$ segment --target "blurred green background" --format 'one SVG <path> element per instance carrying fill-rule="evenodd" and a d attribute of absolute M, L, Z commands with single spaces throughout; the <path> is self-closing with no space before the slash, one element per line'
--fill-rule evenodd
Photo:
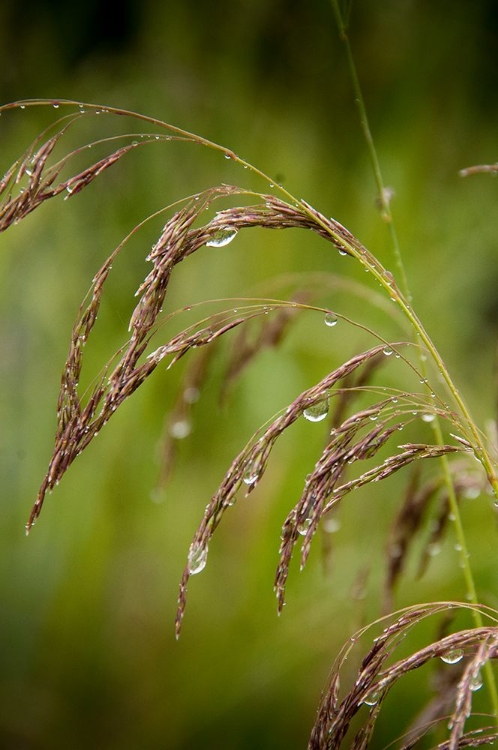
<path fill-rule="evenodd" d="M 387 529 L 402 495 L 402 480 L 347 499 L 327 558 L 317 537 L 305 572 L 292 567 L 286 610 L 278 619 L 272 587 L 281 526 L 325 440 L 321 425 L 299 424 L 282 439 L 260 488 L 229 512 L 212 542 L 207 570 L 191 581 L 184 631 L 176 643 L 173 626 L 178 587 L 189 544 L 205 506 L 234 457 L 261 423 L 370 341 L 345 325 L 327 329 L 320 314 L 306 313 L 278 350 L 263 352 L 220 409 L 218 391 L 228 349 L 220 346 L 195 413 L 194 430 L 178 447 L 177 463 L 167 485 L 158 487 L 165 420 L 184 368 L 159 371 L 118 413 L 47 500 L 40 521 L 27 540 L 23 528 L 51 453 L 58 386 L 74 318 L 92 277 L 114 247 L 139 220 L 175 199 L 223 181 L 267 189 L 217 153 L 186 144 L 160 144 L 137 150 L 69 203 L 56 198 L 2 236 L 0 323 L 1 416 L 0 627 L 0 748 L 7 750 L 76 749 L 304 748 L 320 695 L 338 648 L 358 627 L 379 615 Z M 0 102 L 27 97 L 69 98 L 133 109 L 184 127 L 227 146 L 354 233 L 391 268 L 389 236 L 375 205 L 375 188 L 330 3 L 260 0 L 208 3 L 196 0 L 64 3 L 29 0 L 0 5 Z M 498 12 L 493 1 L 466 3 L 393 0 L 383 3 L 357 1 L 351 16 L 351 37 L 386 183 L 395 189 L 393 210 L 415 303 L 481 425 L 495 414 L 495 352 L 498 307 L 497 184 L 491 176 L 458 177 L 461 167 L 497 160 Z M 264 283 L 287 272 L 365 275 L 315 237 L 302 232 L 250 230 L 224 250 L 203 248 L 174 273 L 167 310 L 209 298 L 276 293 Z M 92 356 L 95 367 L 124 342 L 135 289 L 148 269 L 143 260 L 155 238 L 144 230 L 115 265 Z M 496 606 L 496 525 L 488 498 L 463 504 L 474 566 L 484 600 Z M 408 575 L 398 593 L 397 604 L 465 596 L 451 537 L 422 581 Z M 29 109 L 0 117 L 1 167 L 6 169 L 36 135 L 47 115 Z M 391 335 L 391 320 L 348 294 L 329 291 L 319 301 Z M 379 729 L 378 748 L 405 726 L 397 708 Z M 371 566 L 364 592 L 354 595 L 358 576 Z M 417 707 L 415 692 L 402 698 Z"/>

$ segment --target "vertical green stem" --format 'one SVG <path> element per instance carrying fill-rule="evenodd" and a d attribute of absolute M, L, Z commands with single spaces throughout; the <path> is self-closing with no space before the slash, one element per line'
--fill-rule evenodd
<path fill-rule="evenodd" d="M 466 406 L 453 383 L 437 350 L 418 319 L 411 309 L 411 296 L 390 206 L 389 195 L 385 188 L 379 161 L 369 124 L 366 108 L 346 27 L 339 5 L 339 0 L 331 0 L 341 40 L 345 46 L 348 67 L 361 126 L 370 157 L 383 218 L 387 223 L 391 238 L 395 262 L 399 272 L 402 291 L 406 301 L 396 295 L 396 300 L 409 319 L 414 329 L 429 351 L 458 405 L 475 447 L 476 455 L 483 465 L 496 497 L 498 498 L 498 480 L 491 461 L 478 430 Z M 462 521 L 447 458 L 443 456 L 441 460 L 456 537 L 462 571 L 469 601 L 477 606 L 478 598 L 475 583 L 469 560 L 469 554 Z M 498 692 L 491 663 L 487 662 L 484 668 L 495 717 L 498 724 Z M 473 617 L 476 627 L 483 627 L 483 622 L 480 610 L 473 607 Z M 438 419 L 434 424 L 435 437 L 439 443 L 443 443 L 442 431 Z M 372 269 L 380 282 L 387 289 L 384 276 Z M 425 374 L 425 364 L 422 360 L 421 366 Z"/>
<path fill-rule="evenodd" d="M 391 211 L 389 194 L 385 187 L 376 148 L 370 128 L 364 100 L 346 27 L 339 7 L 338 0 L 332 0 L 333 7 L 341 39 L 345 46 L 349 74 L 352 83 L 355 100 L 359 115 L 359 119 L 370 157 L 378 194 L 378 198 L 381 209 L 382 215 L 387 224 L 391 238 L 395 260 L 400 275 L 401 287 L 408 300 L 411 299 L 406 273 L 403 262 Z"/>

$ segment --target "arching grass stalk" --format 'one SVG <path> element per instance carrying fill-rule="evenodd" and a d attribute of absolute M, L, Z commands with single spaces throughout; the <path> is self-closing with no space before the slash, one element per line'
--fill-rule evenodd
<path fill-rule="evenodd" d="M 430 353 L 439 371 L 458 406 L 465 423 L 477 459 L 482 463 L 495 496 L 498 500 L 498 478 L 480 433 L 466 405 L 452 380 L 438 351 L 418 318 L 411 309 L 412 298 L 401 253 L 390 204 L 390 195 L 385 186 L 375 145 L 369 124 L 365 103 L 348 35 L 348 24 L 341 11 L 338 0 L 331 0 L 341 40 L 344 44 L 349 72 L 362 130 L 370 157 L 383 219 L 386 221 L 391 238 L 394 257 L 400 276 L 403 295 L 397 293 L 393 286 L 385 281 L 385 272 L 378 273 L 378 268 L 370 268 L 373 273 L 406 315 L 418 337 Z M 469 601 L 476 606 L 472 608 L 472 614 L 476 627 L 483 627 L 483 622 L 473 574 L 469 559 L 469 553 L 460 512 L 450 471 L 447 456 L 443 455 L 440 459 L 441 463 L 454 525 L 462 571 Z M 496 720 L 498 724 L 498 690 L 491 665 L 488 661 L 485 665 L 485 673 Z M 436 415 L 433 425 L 435 436 L 439 444 L 444 441 L 439 419 Z M 425 377 L 427 368 L 424 359 L 420 358 L 421 369 Z"/>
<path fill-rule="evenodd" d="M 58 108 L 61 104 L 77 107 L 77 112 L 63 117 L 41 133 L 1 180 L 0 191 L 5 194 L 0 217 L 0 232 L 25 216 L 47 199 L 63 194 L 65 199 L 78 192 L 136 146 L 157 141 L 183 141 L 208 147 L 263 180 L 271 190 L 257 193 L 227 183 L 189 196 L 154 213 L 149 219 L 173 208 L 179 209 L 168 219 L 146 259 L 153 266 L 134 296 L 140 297 L 131 315 L 128 342 L 107 362 L 91 389 L 83 394 L 78 390 L 84 348 L 95 323 L 105 283 L 115 258 L 143 221 L 114 250 L 92 281 L 92 286 L 73 327 L 69 350 L 61 382 L 54 451 L 27 526 L 28 532 L 39 515 L 45 495 L 53 488 L 80 452 L 85 449 L 123 401 L 128 398 L 163 361 L 174 364 L 191 349 L 208 346 L 226 333 L 273 310 L 285 313 L 277 322 L 278 336 L 287 317 L 301 309 L 317 309 L 337 322 L 335 312 L 295 299 L 290 302 L 271 300 L 214 313 L 190 325 L 146 355 L 161 322 L 160 316 L 173 267 L 203 247 L 221 247 L 230 242 L 240 229 L 258 226 L 269 229 L 304 228 L 318 233 L 343 254 L 355 258 L 375 279 L 410 329 L 412 341 L 391 342 L 351 320 L 382 342 L 352 357 L 305 391 L 251 439 L 235 459 L 208 505 L 191 545 L 180 588 L 176 628 L 178 635 L 185 609 L 188 579 L 205 568 L 209 542 L 226 509 L 234 505 L 236 493 L 246 484 L 249 495 L 265 473 L 270 453 L 277 438 L 301 416 L 316 422 L 327 416 L 331 396 L 338 397 L 338 408 L 333 410 L 331 438 L 307 479 L 304 490 L 284 522 L 274 587 L 281 612 L 291 557 L 301 536 L 301 568 L 305 565 L 312 540 L 321 519 L 354 489 L 385 478 L 416 461 L 472 450 L 483 467 L 498 498 L 498 478 L 483 437 L 445 367 L 443 360 L 413 309 L 404 270 L 399 287 L 392 273 L 335 219 L 329 219 L 229 149 L 168 123 L 126 110 L 65 100 L 52 101 L 34 100 L 5 105 L 0 110 L 38 105 Z M 421 358 L 418 367 L 402 357 L 429 392 L 402 394 L 431 414 L 437 445 L 407 443 L 395 454 L 347 482 L 341 477 L 347 465 L 375 457 L 397 429 L 403 429 L 405 410 L 391 407 L 399 398 L 384 399 L 347 417 L 343 394 L 362 391 L 383 355 L 392 353 L 407 345 L 415 346 Z M 151 133 L 116 136 L 131 141 L 67 179 L 58 176 L 81 149 L 72 150 L 53 165 L 47 159 L 66 131 L 82 118 L 104 113 L 139 120 L 155 130 Z M 449 507 L 454 524 L 469 604 L 477 604 L 477 595 L 456 497 L 462 489 L 454 479 L 453 466 L 444 460 L 442 466 L 449 506 L 444 503 L 444 521 Z M 494 710 L 498 718 L 498 697 L 489 660 L 496 657 L 494 641 L 467 666 L 458 688 L 457 710 L 473 670 L 484 666 Z M 402 264 L 393 221 L 362 98 L 360 112 L 373 156 L 372 160 L 400 268 Z M 453 412 L 427 380 L 424 350 L 430 355 L 453 402 Z M 205 224 L 200 214 L 220 199 L 244 196 L 244 204 L 220 210 Z M 261 347 L 277 339 L 267 332 L 254 349 L 235 347 L 235 365 L 249 361 Z M 459 446 L 444 444 L 438 413 L 456 427 Z M 403 531 L 401 553 L 418 529 L 418 521 L 412 521 L 410 527 Z M 388 688 L 391 680 L 380 664 L 371 678 Z M 417 502 L 419 513 L 442 484 L 439 476 L 436 485 Z M 410 488 L 400 514 L 415 507 L 414 488 Z M 471 607 L 477 629 L 483 624 L 478 606 Z M 389 579 L 390 594 L 395 584 L 391 555 Z M 452 735 L 462 737 L 463 725 L 461 719 Z M 433 407 L 429 396 L 437 396 L 441 409 Z M 360 90 L 353 59 L 349 50 L 356 86 Z M 335 747 L 328 742 L 310 747 L 323 749 Z M 367 692 L 356 700 L 356 707 L 366 702 Z M 245 205 L 247 196 L 256 198 L 258 202 Z M 115 139 L 96 140 L 89 146 Z"/>

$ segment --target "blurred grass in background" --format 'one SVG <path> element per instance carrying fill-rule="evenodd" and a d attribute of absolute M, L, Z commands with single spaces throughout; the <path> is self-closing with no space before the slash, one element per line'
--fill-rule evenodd
<path fill-rule="evenodd" d="M 281 525 L 320 451 L 324 435 L 319 425 L 298 424 L 278 447 L 264 482 L 246 503 L 242 497 L 214 537 L 207 569 L 191 582 L 185 628 L 178 644 L 172 635 L 177 588 L 190 540 L 205 506 L 232 459 L 262 422 L 368 342 L 344 324 L 328 330 L 319 314 L 306 313 L 278 351 L 265 352 L 235 387 L 223 410 L 216 395 L 227 349 L 221 346 L 195 414 L 194 432 L 179 445 L 178 462 L 168 485 L 159 491 L 161 436 L 178 380 L 176 370 L 158 372 L 120 411 L 47 501 L 40 522 L 27 540 L 23 528 L 51 451 L 58 386 L 73 321 L 94 273 L 126 233 L 145 216 L 174 199 L 222 182 L 247 184 L 247 173 L 221 156 L 188 144 L 162 144 L 138 149 L 72 201 L 48 203 L 2 237 L 0 323 L 1 414 L 0 679 L 0 746 L 9 750 L 75 748 L 304 748 L 321 690 L 338 647 L 358 627 L 377 616 L 386 533 L 403 488 L 397 483 L 347 499 L 326 567 L 317 537 L 308 567 L 291 575 L 286 611 L 278 620 L 272 586 Z M 143 111 L 222 143 L 349 228 L 389 266 L 389 241 L 375 204 L 374 184 L 329 3 L 264 0 L 209 3 L 181 0 L 162 4 L 132 0 L 103 9 L 99 3 L 32 2 L 0 7 L 0 101 L 29 97 L 70 98 Z M 358 2 L 352 12 L 351 38 L 386 182 L 396 190 L 393 211 L 417 308 L 479 419 L 494 417 L 496 394 L 494 364 L 498 312 L 497 183 L 489 176 L 460 179 L 459 168 L 497 159 L 498 13 L 494 3 Z M 299 231 L 275 232 L 243 232 L 228 249 L 204 248 L 174 273 L 167 310 L 201 299 L 266 294 L 264 280 L 290 272 L 347 273 L 363 282 L 363 273 L 316 238 Z M 155 238 L 144 230 L 117 261 L 96 331 L 95 363 L 123 344 L 134 291 L 147 269 L 144 258 Z M 487 602 L 496 605 L 494 523 L 487 499 L 463 506 L 476 573 Z M 450 539 L 422 581 L 406 578 L 397 603 L 461 597 L 463 589 Z M 1 167 L 6 169 L 40 130 L 42 114 L 28 110 L 0 117 Z M 330 293 L 321 302 L 366 323 L 390 324 L 348 295 Z M 374 558 L 379 561 L 370 572 L 364 598 L 351 596 L 356 579 Z"/>

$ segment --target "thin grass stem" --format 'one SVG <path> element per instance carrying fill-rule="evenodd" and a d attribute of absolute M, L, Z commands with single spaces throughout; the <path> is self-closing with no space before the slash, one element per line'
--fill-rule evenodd
<path fill-rule="evenodd" d="M 392 243 L 394 258 L 400 275 L 401 287 L 405 300 L 385 283 L 385 274 L 378 274 L 377 269 L 371 269 L 378 279 L 404 311 L 417 335 L 429 351 L 460 410 L 474 443 L 476 457 L 481 461 L 496 498 L 498 498 L 498 480 L 489 455 L 467 407 L 452 380 L 439 353 L 418 318 L 411 309 L 412 299 L 391 210 L 388 192 L 386 191 L 377 152 L 371 131 L 365 104 L 347 31 L 347 24 L 342 15 L 338 0 L 331 0 L 341 40 L 345 47 L 348 67 L 361 126 L 370 157 L 383 218 L 387 223 Z M 476 606 L 479 602 L 475 582 L 469 559 L 469 554 L 463 525 L 447 457 L 443 455 L 440 459 L 451 509 L 462 571 L 469 601 Z M 485 663 L 485 674 L 496 721 L 498 725 L 498 692 L 493 671 L 490 662 Z M 443 437 L 440 423 L 436 415 L 433 426 L 437 442 L 442 445 Z M 483 627 L 481 611 L 477 607 L 472 609 L 472 616 L 477 627 Z M 421 359 L 421 368 L 426 372 L 425 361 Z"/>

